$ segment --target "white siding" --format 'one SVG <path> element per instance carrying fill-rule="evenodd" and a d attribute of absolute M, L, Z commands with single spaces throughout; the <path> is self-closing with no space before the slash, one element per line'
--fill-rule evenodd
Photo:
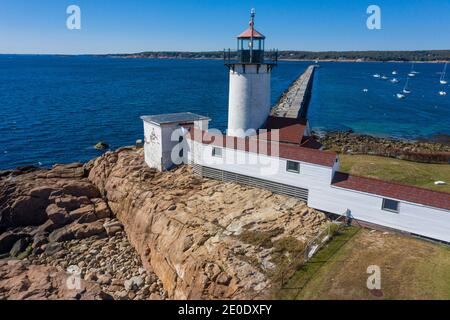
<path fill-rule="evenodd" d="M 342 215 L 345 213 L 346 209 L 350 209 L 354 218 L 368 222 L 436 239 L 450 242 L 450 213 L 448 210 L 433 208 L 417 204 L 400 201 L 399 208 L 399 213 L 395 213 L 387 211 L 381 209 L 383 197 L 381 196 L 331 186 L 320 188 L 310 188 L 308 205 L 313 208 L 320 210 Z"/>
<path fill-rule="evenodd" d="M 400 213 L 395 213 L 382 210 L 382 196 L 375 195 L 337 187 L 331 185 L 332 176 L 339 166 L 338 162 L 333 168 L 300 162 L 300 174 L 288 172 L 286 170 L 286 159 L 264 156 L 257 157 L 246 152 L 223 148 L 223 158 L 213 158 L 212 153 L 212 146 L 190 141 L 189 157 L 195 157 L 195 163 L 213 168 L 258 178 L 302 188 L 309 190 L 308 205 L 313 208 L 331 213 L 343 215 L 347 208 L 351 210 L 353 217 L 368 222 L 444 241 L 450 242 L 450 212 L 446 210 L 400 201 Z M 238 163 L 226 160 L 236 159 L 237 155 L 241 159 L 247 159 L 247 163 Z M 250 157 L 257 158 L 259 163 L 249 163 Z M 274 169 L 270 175 L 265 174 L 268 168 Z"/>
<path fill-rule="evenodd" d="M 330 186 L 331 180 L 332 168 L 308 163 L 300 162 L 300 174 L 286 171 L 286 159 L 272 157 L 231 149 L 223 148 L 223 158 L 212 157 L 212 145 L 203 145 L 195 141 L 194 151 L 191 150 L 191 158 L 193 153 L 197 163 L 209 167 L 259 178 L 308 189 L 313 185 L 324 186 Z"/>
<path fill-rule="evenodd" d="M 144 132 L 145 142 L 144 146 L 145 156 L 145 160 L 148 166 L 162 171 L 170 169 L 174 164 L 172 160 L 172 152 L 175 146 L 180 142 L 176 139 L 172 142 L 172 133 L 181 127 L 177 124 L 167 124 L 159 125 L 147 122 L 144 121 Z"/>
<path fill-rule="evenodd" d="M 149 123 L 144 121 L 144 147 L 145 161 L 149 167 L 159 169 L 157 170 L 162 170 L 161 164 L 162 156 L 162 150 L 161 146 L 162 134 L 161 129 L 158 125 Z"/>

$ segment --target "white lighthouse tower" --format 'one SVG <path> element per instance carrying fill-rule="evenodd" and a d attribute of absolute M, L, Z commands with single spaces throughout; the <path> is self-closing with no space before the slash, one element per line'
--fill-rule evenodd
<path fill-rule="evenodd" d="M 237 54 L 234 54 L 229 51 L 225 53 L 225 65 L 229 68 L 230 74 L 229 97 L 228 122 L 228 128 L 227 135 L 240 137 L 244 137 L 250 135 L 263 126 L 269 114 L 271 105 L 271 72 L 273 67 L 277 65 L 277 52 L 271 50 L 269 59 L 265 59 L 265 36 L 254 29 L 254 24 L 255 10 L 252 8 L 249 28 L 237 37 Z"/>

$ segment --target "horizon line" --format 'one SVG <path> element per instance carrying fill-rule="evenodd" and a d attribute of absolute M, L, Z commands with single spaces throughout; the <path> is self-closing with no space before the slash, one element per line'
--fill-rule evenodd
<path fill-rule="evenodd" d="M 165 53 L 163 52 L 172 53 L 214 53 L 223 52 L 223 50 L 206 50 L 202 51 L 192 50 L 193 51 L 187 50 L 144 50 L 146 51 L 130 52 L 101 53 L 0 53 L 0 55 L 61 55 L 70 56 L 93 55 L 127 55 L 147 53 Z M 285 49 L 281 49 L 277 52 L 294 52 L 317 53 L 344 53 L 355 52 L 359 53 L 370 52 L 420 52 L 443 51 L 450 51 L 450 48 L 446 49 L 424 49 L 402 50 L 382 50 L 378 49 L 374 50 L 305 50 Z"/>

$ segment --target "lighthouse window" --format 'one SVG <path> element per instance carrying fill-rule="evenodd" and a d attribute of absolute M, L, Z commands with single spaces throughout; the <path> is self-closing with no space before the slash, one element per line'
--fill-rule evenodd
<path fill-rule="evenodd" d="M 220 157 L 221 159 L 222 155 L 222 150 L 221 148 L 213 147 L 212 152 L 212 156 L 216 157 Z"/>
<path fill-rule="evenodd" d="M 286 169 L 288 172 L 299 173 L 300 171 L 300 164 L 299 162 L 291 161 L 288 160 L 287 162 Z"/>
<path fill-rule="evenodd" d="M 398 213 L 399 211 L 399 202 L 394 200 L 388 199 L 383 199 L 382 208 L 382 210 Z"/>

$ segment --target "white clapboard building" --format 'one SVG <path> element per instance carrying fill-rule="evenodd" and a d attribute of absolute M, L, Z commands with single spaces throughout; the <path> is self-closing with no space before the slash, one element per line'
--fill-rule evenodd
<path fill-rule="evenodd" d="M 225 62 L 230 74 L 229 110 L 227 134 L 208 128 L 210 118 L 188 112 L 183 113 L 143 116 L 145 141 L 145 161 L 151 167 L 163 171 L 182 163 L 187 163 L 193 166 L 195 172 L 201 176 L 244 184 L 268 189 L 274 192 L 299 198 L 307 202 L 308 206 L 323 211 L 340 215 L 351 214 L 355 219 L 450 243 L 450 194 L 369 178 L 351 175 L 339 172 L 339 159 L 336 153 L 322 150 L 320 144 L 311 137 L 307 120 L 303 118 L 287 118 L 270 116 L 270 82 L 271 72 L 277 64 L 276 57 L 267 58 L 264 47 L 265 37 L 254 29 L 253 13 L 249 28 L 239 36 L 237 52 L 225 52 Z"/>

